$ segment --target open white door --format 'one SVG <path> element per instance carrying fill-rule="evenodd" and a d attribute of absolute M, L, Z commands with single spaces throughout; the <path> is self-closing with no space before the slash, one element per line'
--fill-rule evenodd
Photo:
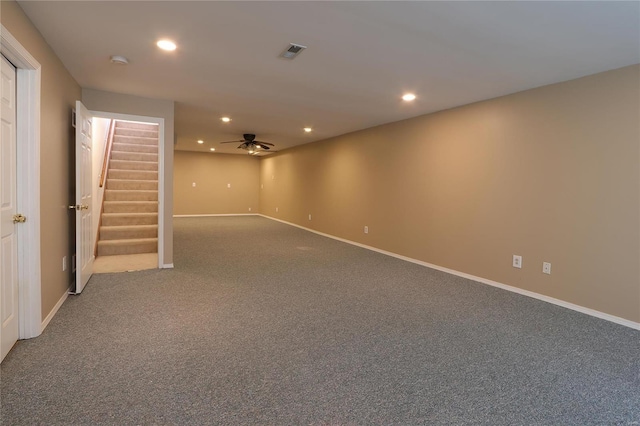
<path fill-rule="evenodd" d="M 76 211 L 76 271 L 75 294 L 81 293 L 93 273 L 93 269 L 92 218 L 93 189 L 92 180 L 92 116 L 86 108 L 80 101 L 76 101 L 75 176 L 75 205 L 69 207 Z"/>
<path fill-rule="evenodd" d="M 17 191 L 16 180 L 17 169 L 16 142 L 16 68 L 1 56 L 0 101 L 1 105 L 0 116 L 0 210 L 1 214 L 0 231 L 0 275 L 1 279 L 0 288 L 0 361 L 6 356 L 18 339 L 19 327 L 18 309 L 19 305 L 17 239 L 17 226 L 26 219 L 16 212 Z"/>

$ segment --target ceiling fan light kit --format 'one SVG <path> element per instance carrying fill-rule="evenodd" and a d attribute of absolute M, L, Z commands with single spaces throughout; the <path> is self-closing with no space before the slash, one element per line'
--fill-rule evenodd
<path fill-rule="evenodd" d="M 249 155 L 256 155 L 262 151 L 267 151 L 276 145 L 271 143 L 260 141 L 255 141 L 256 135 L 254 134 L 243 134 L 244 139 L 240 140 L 229 141 L 221 142 L 221 144 L 232 143 L 236 143 L 240 142 L 240 145 L 236 148 L 241 149 L 248 151 Z"/>

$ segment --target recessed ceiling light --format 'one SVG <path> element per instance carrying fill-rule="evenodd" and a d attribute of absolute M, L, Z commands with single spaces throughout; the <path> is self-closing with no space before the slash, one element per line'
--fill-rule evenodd
<path fill-rule="evenodd" d="M 305 127 L 303 130 L 308 133 L 312 131 L 312 128 L 308 127 Z"/>
<path fill-rule="evenodd" d="M 405 101 L 412 101 L 416 99 L 416 95 L 411 93 L 407 93 L 402 96 L 402 99 Z"/>
<path fill-rule="evenodd" d="M 198 144 L 202 144 L 205 142 L 202 140 L 198 140 L 197 142 Z"/>
<path fill-rule="evenodd" d="M 221 121 L 226 122 L 224 123 L 229 123 L 232 119 L 229 117 L 221 117 Z"/>
<path fill-rule="evenodd" d="M 157 46 L 162 49 L 168 51 L 172 51 L 176 49 L 176 44 L 173 42 L 169 40 L 163 39 L 164 40 L 160 40 L 157 42 Z"/>
<path fill-rule="evenodd" d="M 210 148 L 210 151 L 215 151 L 215 148 Z"/>

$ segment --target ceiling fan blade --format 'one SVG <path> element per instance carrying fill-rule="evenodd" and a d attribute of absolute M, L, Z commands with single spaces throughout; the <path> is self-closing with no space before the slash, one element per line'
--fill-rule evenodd
<path fill-rule="evenodd" d="M 220 144 L 233 143 L 244 142 L 244 140 L 235 140 L 231 141 L 219 142 Z"/>
<path fill-rule="evenodd" d="M 258 143 L 263 145 L 274 146 L 275 146 L 274 144 L 261 141 L 254 141 L 254 143 Z"/>
<path fill-rule="evenodd" d="M 267 150 L 271 149 L 265 143 L 261 142 L 254 142 L 254 145 L 258 148 L 266 150 Z"/>

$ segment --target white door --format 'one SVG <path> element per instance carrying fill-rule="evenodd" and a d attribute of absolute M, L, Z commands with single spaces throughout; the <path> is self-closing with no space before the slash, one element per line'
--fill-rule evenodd
<path fill-rule="evenodd" d="M 0 230 L 0 275 L 1 279 L 0 298 L 0 361 L 4 358 L 16 342 L 18 338 L 18 274 L 17 251 L 17 225 L 21 219 L 17 216 L 16 205 L 16 70 L 14 66 L 1 56 L 1 72 L 0 95 L 1 103 L 0 120 L 1 124 L 0 137 L 0 209 L 1 213 Z"/>
<path fill-rule="evenodd" d="M 76 105 L 75 172 L 75 196 L 76 200 L 74 206 L 76 217 L 76 279 L 75 293 L 80 293 L 87 283 L 92 274 L 94 258 L 93 254 L 92 221 L 92 208 L 93 200 L 92 191 L 93 187 L 92 182 L 92 116 L 81 102 L 77 100 Z"/>

